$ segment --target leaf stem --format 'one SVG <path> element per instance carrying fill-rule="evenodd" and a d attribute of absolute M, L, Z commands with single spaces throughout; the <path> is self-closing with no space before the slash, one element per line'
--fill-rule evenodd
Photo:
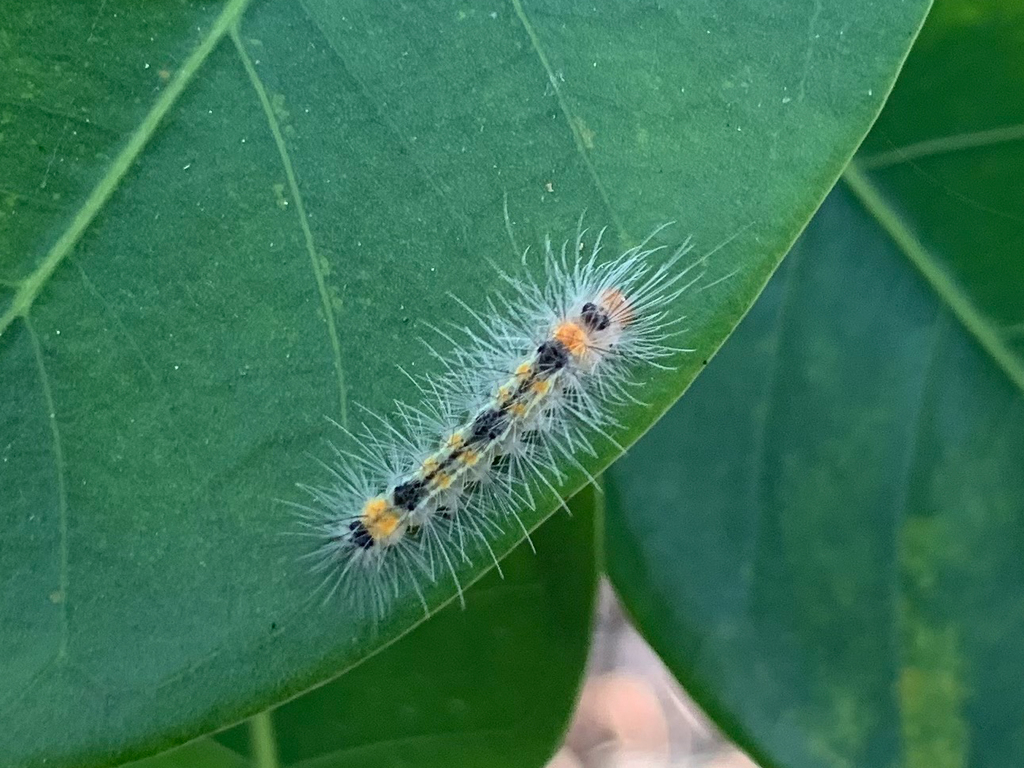
<path fill-rule="evenodd" d="M 279 763 L 271 709 L 251 717 L 249 721 L 249 734 L 252 758 L 256 768 L 279 768 Z"/>

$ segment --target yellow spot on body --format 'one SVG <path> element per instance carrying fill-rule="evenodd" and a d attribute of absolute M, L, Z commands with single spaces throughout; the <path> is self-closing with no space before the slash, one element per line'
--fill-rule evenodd
<path fill-rule="evenodd" d="M 516 369 L 515 373 L 518 378 L 523 379 L 527 378 L 530 374 L 532 370 L 532 366 L 530 362 L 523 362 Z"/>
<path fill-rule="evenodd" d="M 460 456 L 460 459 L 465 466 L 470 467 L 475 466 L 479 460 L 479 454 L 475 451 L 466 449 Z"/>
<path fill-rule="evenodd" d="M 456 432 L 449 437 L 447 441 L 447 447 L 454 449 L 460 448 L 464 443 L 464 436 L 460 433 Z"/>
<path fill-rule="evenodd" d="M 434 472 L 438 469 L 439 463 L 435 457 L 431 456 L 424 460 L 421 466 L 421 473 L 425 476 Z"/>
<path fill-rule="evenodd" d="M 580 324 L 570 321 L 563 321 L 556 326 L 553 335 L 556 340 L 563 344 L 572 356 L 576 357 L 580 357 L 585 354 L 588 348 L 589 340 L 586 332 Z"/>
<path fill-rule="evenodd" d="M 397 529 L 400 523 L 399 516 L 384 497 L 377 497 L 370 500 L 363 507 L 362 522 L 367 531 L 375 541 L 391 536 Z"/>
<path fill-rule="evenodd" d="M 508 402 L 511 397 L 512 393 L 511 387 L 507 386 L 503 386 L 498 389 L 497 398 L 498 403 L 502 405 Z"/>
<path fill-rule="evenodd" d="M 399 525 L 399 516 L 393 512 L 387 512 L 379 518 L 371 525 L 365 526 L 376 541 L 391 536 L 395 532 Z"/>
<path fill-rule="evenodd" d="M 386 498 L 380 497 L 376 497 L 366 502 L 363 509 L 363 516 L 364 520 L 368 520 L 373 519 L 387 511 L 389 504 Z"/>
<path fill-rule="evenodd" d="M 510 410 L 514 417 L 520 418 L 526 414 L 526 406 L 521 402 L 517 402 L 512 405 Z"/>
<path fill-rule="evenodd" d="M 442 472 L 437 472 L 433 477 L 433 482 L 436 488 L 447 489 L 452 485 L 452 479 L 449 474 Z"/>
<path fill-rule="evenodd" d="M 539 380 L 532 385 L 532 389 L 537 395 L 542 396 L 546 395 L 551 390 L 551 384 L 550 380 Z"/>

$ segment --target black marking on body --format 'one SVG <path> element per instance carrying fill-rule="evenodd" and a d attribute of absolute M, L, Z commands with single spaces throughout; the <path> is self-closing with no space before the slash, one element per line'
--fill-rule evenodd
<path fill-rule="evenodd" d="M 375 540 L 361 520 L 355 520 L 349 523 L 349 541 L 361 549 L 368 550 L 372 548 L 375 544 Z"/>
<path fill-rule="evenodd" d="M 440 472 L 445 472 L 457 463 L 458 459 L 465 451 L 465 447 L 461 446 L 451 450 L 438 465 L 437 469 L 429 473 L 426 478 L 428 481 L 433 479 L 436 474 Z"/>
<path fill-rule="evenodd" d="M 392 496 L 394 506 L 410 511 L 414 511 L 427 495 L 427 481 L 424 479 L 414 479 L 402 483 L 395 487 Z"/>
<path fill-rule="evenodd" d="M 569 360 L 569 354 L 564 344 L 556 340 L 548 340 L 539 345 L 537 349 L 537 356 L 535 366 L 537 373 L 543 376 L 549 376 L 566 367 Z"/>
<path fill-rule="evenodd" d="M 585 326 L 591 331 L 604 331 L 609 327 L 611 320 L 609 313 L 590 301 L 583 305 L 581 312 L 581 318 Z"/>
<path fill-rule="evenodd" d="M 494 442 L 506 431 L 509 421 L 509 415 L 506 407 L 489 408 L 476 415 L 470 427 L 470 433 L 467 443 Z"/>

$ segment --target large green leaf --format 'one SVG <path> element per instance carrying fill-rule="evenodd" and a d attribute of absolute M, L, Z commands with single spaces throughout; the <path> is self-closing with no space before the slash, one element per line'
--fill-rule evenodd
<path fill-rule="evenodd" d="M 7 764 L 99 762 L 176 743 L 293 696 L 359 661 L 422 618 L 413 596 L 376 630 L 339 606 L 320 609 L 306 599 L 317 582 L 297 560 L 302 545 L 279 534 L 291 524 L 275 498 L 294 498 L 294 482 L 322 480 L 308 454 L 325 455 L 324 439 L 338 437 L 323 415 L 358 425 L 357 404 L 384 415 L 417 393 L 394 369 L 437 370 L 418 340 L 422 322 L 466 321 L 446 292 L 480 308 L 497 283 L 485 256 L 518 270 L 518 246 L 573 234 L 580 211 L 610 228 L 609 247 L 634 243 L 657 223 L 678 217 L 684 224 L 669 242 L 698 226 L 701 251 L 740 233 L 712 262 L 707 282 L 737 270 L 733 278 L 687 299 L 695 354 L 637 394 L 652 405 L 622 410 L 620 444 L 634 440 L 678 396 L 749 305 L 874 118 L 924 13 L 926 2 L 743 3 L 580 5 L 562 2 L 451 6 L 447 3 L 231 1 L 218 6 L 99 0 L 74 5 L 19 0 L 6 3 L 0 45 L 4 174 L 0 261 L 0 523 L 1 529 L 0 754 Z M 552 493 L 521 516 L 533 528 L 557 507 Z M 433 608 L 454 596 L 454 584 L 440 582 L 427 596 Z M 600 471 L 618 452 L 608 443 L 585 469 Z M 467 583 L 488 565 L 480 557 L 458 574 Z M 504 555 L 521 536 L 512 529 L 493 548 Z M 578 470 L 558 490 L 569 494 L 585 480 Z"/>
<path fill-rule="evenodd" d="M 814 766 L 1007 767 L 1024 764 L 1024 597 L 1024 356 L 1018 331 L 1024 318 L 1024 201 L 1019 182 L 1024 165 L 1024 100 L 1024 17 L 1017 3 L 940 1 L 868 143 L 746 319 L 686 398 L 614 469 L 621 500 L 608 513 L 610 571 L 633 616 L 677 675 L 730 733 L 767 764 L 799 768 Z"/>

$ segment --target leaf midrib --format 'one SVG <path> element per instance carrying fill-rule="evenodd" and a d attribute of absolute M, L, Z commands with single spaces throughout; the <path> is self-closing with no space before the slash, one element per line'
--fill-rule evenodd
<path fill-rule="evenodd" d="M 27 316 L 34 302 L 53 274 L 78 242 L 83 234 L 115 191 L 166 115 L 212 51 L 244 11 L 250 0 L 229 0 L 201 43 L 186 60 L 133 133 L 124 147 L 70 221 L 68 226 L 49 250 L 41 262 L 20 284 L 9 307 L 0 317 L 0 336 L 18 318 Z"/>
<path fill-rule="evenodd" d="M 853 194 L 924 278 L 959 322 L 1010 380 L 1017 390 L 1024 394 L 1024 361 L 1020 360 L 1006 343 L 991 322 L 938 262 L 934 256 L 914 235 L 857 162 L 853 160 L 843 173 L 842 179 Z"/>

